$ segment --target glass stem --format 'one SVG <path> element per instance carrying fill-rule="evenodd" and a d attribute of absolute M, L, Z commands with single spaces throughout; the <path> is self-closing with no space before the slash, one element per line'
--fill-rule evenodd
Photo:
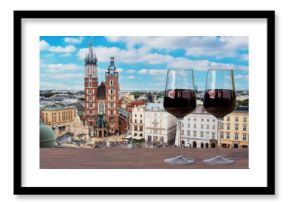
<path fill-rule="evenodd" d="M 182 143 L 181 134 L 181 127 L 182 119 L 178 118 L 177 121 L 177 130 L 176 135 L 177 139 L 178 155 L 181 156 Z"/>
<path fill-rule="evenodd" d="M 218 123 L 217 128 L 217 156 L 219 156 L 221 145 L 221 135 L 222 123 L 222 119 L 217 119 Z"/>

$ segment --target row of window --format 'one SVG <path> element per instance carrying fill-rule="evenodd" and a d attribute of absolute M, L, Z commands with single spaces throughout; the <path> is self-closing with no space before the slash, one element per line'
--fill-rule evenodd
<path fill-rule="evenodd" d="M 91 75 L 96 73 L 96 69 L 95 66 L 89 66 L 89 64 L 86 68 L 86 74 L 90 75 L 88 76 L 91 77 Z"/>
<path fill-rule="evenodd" d="M 231 119 L 231 117 L 235 117 L 235 122 L 239 122 L 239 117 L 237 116 L 227 116 L 227 121 L 230 121 Z M 205 121 L 210 122 L 210 121 L 214 122 L 217 120 L 215 119 L 211 119 L 213 120 L 207 119 L 206 120 L 202 118 L 200 120 L 201 122 Z M 243 122 L 246 123 L 247 121 L 247 117 L 243 117 Z M 193 122 L 194 120 L 196 123 L 197 119 L 198 118 L 193 118 Z M 191 118 L 190 119 L 188 116 L 187 121 L 190 121 Z"/>
<path fill-rule="evenodd" d="M 143 131 L 143 126 L 139 126 L 139 128 L 138 130 L 138 126 L 134 126 L 134 131 Z"/>
<path fill-rule="evenodd" d="M 115 90 L 113 89 L 109 89 L 108 92 L 109 95 L 111 95 L 115 94 Z"/>
<path fill-rule="evenodd" d="M 201 124 L 200 127 L 202 129 L 204 129 L 205 125 L 204 127 L 204 124 Z M 190 128 L 191 126 L 191 125 L 189 122 L 187 125 L 187 128 Z M 206 129 L 210 129 L 210 125 L 206 125 Z M 195 124 L 193 124 L 193 128 L 197 128 L 197 125 Z M 217 127 L 214 125 L 212 125 L 211 128 L 214 129 Z M 184 127 L 184 123 L 182 123 L 182 127 Z"/>
<path fill-rule="evenodd" d="M 206 125 L 205 127 L 202 123 L 202 125 L 200 125 L 201 130 L 202 129 L 206 128 L 208 130 L 210 129 L 210 125 Z M 247 125 L 243 125 L 242 131 L 247 131 Z M 230 124 L 227 124 L 226 130 L 230 130 L 231 126 Z M 238 131 L 239 129 L 239 125 L 235 125 L 235 131 Z M 154 121 L 152 123 L 154 127 L 156 127 L 158 123 Z M 216 126 L 214 125 L 212 125 L 211 128 L 213 130 L 215 130 Z M 136 119 L 135 118 L 134 123 L 138 123 L 138 120 Z M 193 128 L 197 128 L 196 124 L 193 124 Z M 143 123 L 143 120 L 139 120 L 139 123 Z M 190 128 L 190 124 L 187 124 L 187 128 Z M 184 127 L 184 125 L 182 122 L 182 127 Z"/>
<path fill-rule="evenodd" d="M 239 117 L 237 116 L 235 116 L 235 122 L 239 122 Z M 247 121 L 247 117 L 243 117 L 243 122 L 246 123 Z M 227 121 L 230 121 L 231 120 L 231 116 L 227 116 Z M 232 115 L 232 117 L 233 117 L 233 116 Z"/>
<path fill-rule="evenodd" d="M 94 91 L 94 89 L 87 89 L 86 92 L 86 94 L 93 95 L 91 94 L 95 94 Z"/>
<path fill-rule="evenodd" d="M 167 131 L 156 129 L 146 129 L 145 133 L 158 134 L 165 134 L 163 133 Z M 140 130 L 136 130 L 136 126 L 134 126 L 134 131 L 143 131 L 143 127 L 142 125 Z M 168 133 L 170 133 L 169 131 Z"/>
<path fill-rule="evenodd" d="M 116 108 L 116 104 L 114 103 L 108 103 L 108 107 L 109 109 L 112 108 Z"/>
<path fill-rule="evenodd" d="M 230 139 L 230 133 L 226 133 L 226 135 L 225 137 L 223 132 L 221 132 L 221 137 L 220 135 L 221 139 L 227 138 L 225 139 Z M 234 139 L 237 140 L 239 140 L 239 134 L 237 133 L 234 134 Z M 242 140 L 246 141 L 247 139 L 247 138 L 246 134 L 243 134 L 242 136 Z"/>
<path fill-rule="evenodd" d="M 215 138 L 215 134 L 217 133 L 213 132 L 208 132 L 200 131 L 200 133 L 199 137 L 204 137 L 205 135 L 208 139 L 210 137 Z M 197 137 L 197 131 L 193 131 L 193 137 Z M 190 137 L 191 133 L 190 134 L 190 130 L 187 130 L 187 136 Z M 184 137 L 184 130 L 182 130 L 181 133 Z"/>
<path fill-rule="evenodd" d="M 213 120 L 207 119 L 206 119 L 206 122 L 211 122 L 209 121 L 216 122 L 216 119 L 211 119 Z M 205 119 L 203 118 L 201 118 L 200 121 L 203 122 L 205 121 Z M 196 122 L 197 120 L 197 118 L 193 118 L 193 121 Z M 190 121 L 191 118 L 187 118 L 187 121 Z M 185 119 L 184 121 L 186 121 Z"/>
<path fill-rule="evenodd" d="M 93 108 L 94 110 L 95 106 L 95 103 L 87 103 L 87 108 Z"/>
<path fill-rule="evenodd" d="M 108 110 L 108 114 L 111 115 L 116 115 L 116 110 Z"/>
<path fill-rule="evenodd" d="M 136 117 L 134 118 L 137 118 L 137 114 L 133 115 Z M 138 115 L 141 117 L 139 118 L 142 118 L 142 114 Z"/>
<path fill-rule="evenodd" d="M 137 118 L 136 120 L 135 118 L 134 123 L 138 123 Z M 139 123 L 143 123 L 143 121 L 141 120 L 139 120 Z"/>
<path fill-rule="evenodd" d="M 162 117 L 162 113 L 167 113 L 165 112 L 153 112 L 155 113 L 152 112 L 150 113 L 146 113 L 146 117 L 156 117 L 154 118 L 158 117 Z"/>
<path fill-rule="evenodd" d="M 72 120 L 73 118 L 73 113 L 70 111 L 64 111 L 56 113 L 51 113 L 51 120 L 53 120 L 48 122 L 48 113 L 46 113 L 45 118 L 45 122 L 49 123 L 62 122 L 60 121 Z M 58 122 L 57 120 L 58 118 Z"/>
<path fill-rule="evenodd" d="M 232 124 L 228 123 L 226 125 L 226 130 L 230 130 L 231 129 L 231 125 Z M 247 125 L 245 124 L 243 124 L 242 131 L 247 131 Z M 239 129 L 239 124 L 235 124 L 234 127 L 235 125 L 235 131 L 238 131 Z M 224 128 L 224 124 L 222 122 L 222 128 Z"/>
<path fill-rule="evenodd" d="M 116 101 L 116 96 L 108 96 L 108 100 L 111 101 Z"/>
<path fill-rule="evenodd" d="M 164 137 L 160 136 L 162 137 L 154 136 L 152 136 L 148 135 L 148 142 L 157 141 L 159 140 L 160 142 L 164 142 Z"/>
<path fill-rule="evenodd" d="M 86 94 L 90 95 L 94 94 L 94 89 L 87 89 L 86 92 Z M 116 94 L 115 89 L 109 89 L 108 92 L 109 95 L 111 95 Z M 109 96 L 109 101 L 110 100 L 113 101 L 111 100 L 116 100 L 115 96 L 114 98 L 112 97 L 111 99 Z M 91 83 L 89 83 L 89 87 L 91 88 Z"/>
<path fill-rule="evenodd" d="M 204 137 L 208 138 L 210 137 L 215 138 L 216 133 L 214 132 L 210 132 L 212 133 L 208 132 L 201 131 L 200 130 L 199 137 L 203 138 Z M 234 134 L 234 139 L 237 140 L 239 140 L 239 134 L 237 133 Z M 242 136 L 242 140 L 246 141 L 247 139 L 246 134 L 243 134 Z M 193 131 L 193 137 L 197 137 L 197 131 Z M 226 139 L 230 139 L 230 133 L 226 133 Z M 221 139 L 224 139 L 224 134 L 225 133 L 221 132 Z M 191 134 L 189 130 L 187 131 L 187 135 L 189 138 Z M 184 131 L 183 129 L 181 134 L 184 136 Z"/>

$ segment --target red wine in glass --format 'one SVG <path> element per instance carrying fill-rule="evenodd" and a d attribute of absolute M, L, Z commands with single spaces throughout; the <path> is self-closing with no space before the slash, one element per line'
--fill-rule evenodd
<path fill-rule="evenodd" d="M 191 113 L 196 107 L 196 99 L 194 90 L 184 89 L 173 89 L 165 91 L 164 103 L 164 107 L 166 111 L 173 115 L 177 118 L 183 118 L 187 115 Z"/>
<path fill-rule="evenodd" d="M 194 81 L 193 70 L 189 69 L 168 69 L 167 72 L 167 77 L 165 91 L 165 95 L 163 105 L 165 110 L 177 118 L 177 122 L 176 137 L 177 146 L 182 148 L 181 137 L 181 122 L 184 117 L 194 111 L 196 107 L 196 99 L 194 89 Z M 181 156 L 181 152 L 180 148 L 179 149 L 178 156 L 176 157 L 165 159 L 164 162 L 175 165 L 178 164 L 191 164 L 195 162 L 195 160 L 191 159 Z"/>
<path fill-rule="evenodd" d="M 217 147 L 221 146 L 220 145 L 219 141 L 220 139 L 220 134 L 222 122 L 223 118 L 228 114 L 235 110 L 236 103 L 236 99 L 234 77 L 233 70 L 229 69 L 209 69 L 207 75 L 206 85 L 203 105 L 205 110 L 217 118 L 218 125 L 217 134 Z M 218 155 L 218 156 L 208 159 L 203 160 L 206 164 L 213 165 L 223 165 L 235 163 L 235 161 Z M 219 153 L 219 148 L 217 148 L 217 152 Z"/>
<path fill-rule="evenodd" d="M 204 98 L 204 107 L 207 112 L 220 119 L 230 113 L 235 109 L 236 103 L 236 96 L 234 91 L 233 90 L 221 89 L 210 89 L 205 91 Z"/>

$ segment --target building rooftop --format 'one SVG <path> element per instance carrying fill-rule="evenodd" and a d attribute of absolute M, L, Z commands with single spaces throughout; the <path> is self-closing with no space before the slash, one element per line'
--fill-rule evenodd
<path fill-rule="evenodd" d="M 132 108 L 135 106 L 146 105 L 146 101 L 144 100 L 137 100 L 127 103 L 126 108 L 127 111 L 130 112 L 131 112 Z"/>
<path fill-rule="evenodd" d="M 164 111 L 163 103 L 148 103 L 146 107 L 146 110 L 149 111 Z"/>
<path fill-rule="evenodd" d="M 119 109 L 119 113 L 127 117 L 129 117 L 129 112 L 125 109 L 120 107 Z"/>
<path fill-rule="evenodd" d="M 64 104 L 56 103 L 54 104 L 50 104 L 42 108 L 43 111 L 50 110 L 55 110 L 70 109 L 76 109 L 76 107 L 72 106 L 65 106 Z"/>
<path fill-rule="evenodd" d="M 234 112 L 249 112 L 249 107 L 247 106 L 240 106 L 236 108 Z"/>

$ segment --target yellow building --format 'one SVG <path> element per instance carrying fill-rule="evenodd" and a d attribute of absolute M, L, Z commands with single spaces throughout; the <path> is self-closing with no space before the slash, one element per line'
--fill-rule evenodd
<path fill-rule="evenodd" d="M 77 114 L 77 110 L 76 108 L 72 106 L 68 107 L 58 104 L 54 104 L 46 107 L 41 110 L 41 118 L 44 124 L 50 125 L 57 137 L 60 137 L 66 134 L 70 134 L 71 135 L 75 138 L 80 136 L 83 138 L 87 139 L 88 137 L 88 127 L 84 126 L 82 122 Z"/>
<path fill-rule="evenodd" d="M 69 123 L 73 122 L 76 116 L 76 108 L 74 107 L 66 107 L 56 104 L 55 105 L 49 106 L 46 107 L 41 110 L 41 117 L 44 124 L 51 125 L 56 125 L 64 123 Z"/>
<path fill-rule="evenodd" d="M 240 107 L 235 110 L 235 111 L 228 115 L 224 117 L 222 125 L 222 127 L 220 135 L 220 143 L 222 147 L 231 148 L 247 148 L 249 144 L 249 118 L 248 107 Z"/>

